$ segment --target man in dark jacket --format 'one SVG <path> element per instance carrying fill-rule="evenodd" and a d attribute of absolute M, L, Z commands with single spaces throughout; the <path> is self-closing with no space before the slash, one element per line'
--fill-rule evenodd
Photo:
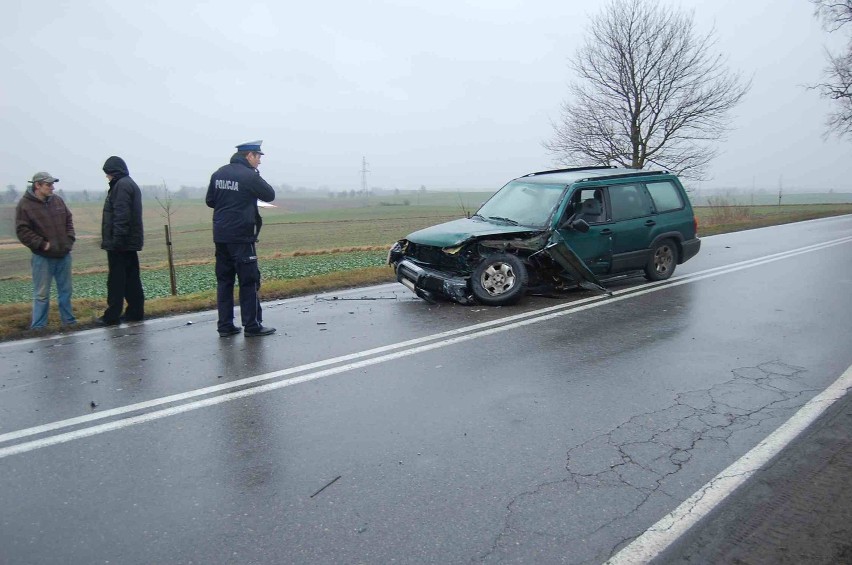
<path fill-rule="evenodd" d="M 218 331 L 221 338 L 238 334 L 241 328 L 234 326 L 234 292 L 235 276 L 239 281 L 239 297 L 241 318 L 245 337 L 270 335 L 275 332 L 275 328 L 262 326 L 262 311 L 257 292 L 259 287 L 260 277 L 255 246 L 259 230 L 257 201 L 271 202 L 275 197 L 275 191 L 260 175 L 257 169 L 261 161 L 261 140 L 239 145 L 229 164 L 218 169 L 211 177 L 206 197 L 206 204 L 213 209 L 213 236 L 216 249 L 216 265 L 218 317 Z"/>
<path fill-rule="evenodd" d="M 141 281 L 138 254 L 143 246 L 142 202 L 140 189 L 130 176 L 125 161 L 118 156 L 110 156 L 102 167 L 109 183 L 109 188 L 103 209 L 102 224 L 102 239 L 101 248 L 107 251 L 108 265 L 107 294 L 107 307 L 103 315 L 96 322 L 101 325 L 116 325 L 124 321 L 141 321 L 144 317 L 144 293 Z M 124 307 L 125 299 L 127 303 L 126 311 Z"/>
<path fill-rule="evenodd" d="M 76 237 L 71 213 L 61 197 L 54 195 L 54 183 L 60 180 L 45 172 L 38 172 L 33 177 L 31 185 L 16 206 L 16 233 L 19 240 L 32 251 L 33 303 L 31 329 L 41 329 L 47 326 L 51 283 L 52 279 L 56 279 L 60 318 L 62 325 L 76 325 L 71 305 L 72 284 L 71 269 L 71 250 Z"/>

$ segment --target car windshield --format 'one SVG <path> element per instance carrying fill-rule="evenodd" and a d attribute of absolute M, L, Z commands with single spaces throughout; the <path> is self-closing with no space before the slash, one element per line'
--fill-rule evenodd
<path fill-rule="evenodd" d="M 497 223 L 541 227 L 545 227 L 565 188 L 565 184 L 544 184 L 527 182 L 519 179 L 509 183 L 494 195 L 478 210 L 477 215 L 482 218 Z"/>

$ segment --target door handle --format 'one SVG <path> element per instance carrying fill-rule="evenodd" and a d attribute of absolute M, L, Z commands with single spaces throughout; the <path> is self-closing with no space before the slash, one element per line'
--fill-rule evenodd
<path fill-rule="evenodd" d="M 653 220 L 647 220 L 645 223 L 646 226 L 652 226 L 656 225 L 656 222 Z"/>
<path fill-rule="evenodd" d="M 612 230 L 608 228 L 606 228 L 598 232 L 602 235 L 612 235 Z"/>

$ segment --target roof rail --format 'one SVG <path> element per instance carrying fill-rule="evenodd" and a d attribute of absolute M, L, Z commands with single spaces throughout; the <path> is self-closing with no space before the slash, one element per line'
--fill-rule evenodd
<path fill-rule="evenodd" d="M 582 178 L 581 181 L 593 181 L 608 180 L 627 177 L 636 176 L 661 175 L 670 174 L 669 171 L 637 171 L 633 172 L 628 172 L 611 175 Z"/>
<path fill-rule="evenodd" d="M 576 167 L 559 169 L 553 170 L 541 171 L 530 173 L 520 178 L 533 176 L 543 174 L 565 172 L 587 170 L 612 169 L 615 169 L 619 167 L 612 165 L 607 166 L 594 166 Z"/>

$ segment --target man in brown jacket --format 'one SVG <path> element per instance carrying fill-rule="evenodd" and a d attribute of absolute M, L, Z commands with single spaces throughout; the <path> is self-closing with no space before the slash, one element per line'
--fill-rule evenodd
<path fill-rule="evenodd" d="M 18 203 L 16 209 L 16 233 L 19 240 L 32 251 L 33 306 L 31 330 L 47 327 L 51 282 L 56 279 L 60 318 L 63 325 L 73 325 L 77 323 L 71 308 L 72 281 L 71 272 L 71 251 L 75 238 L 72 215 L 62 198 L 54 194 L 54 183 L 60 180 L 45 172 L 39 172 L 34 175 L 30 186 Z"/>

